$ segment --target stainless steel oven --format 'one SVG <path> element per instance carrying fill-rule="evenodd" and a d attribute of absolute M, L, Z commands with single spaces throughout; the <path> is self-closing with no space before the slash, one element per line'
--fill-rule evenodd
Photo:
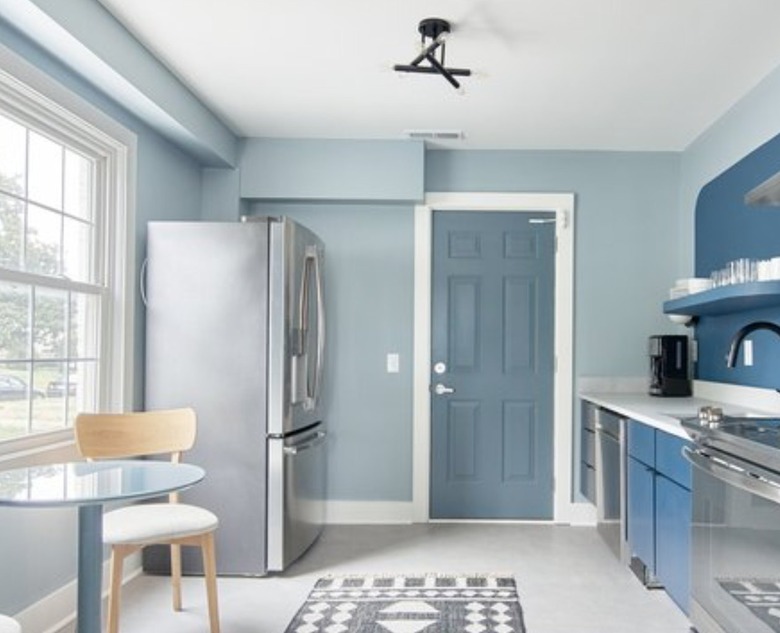
<path fill-rule="evenodd" d="M 694 447 L 684 449 L 687 458 L 693 465 L 693 508 L 690 618 L 698 633 L 780 633 L 780 419 L 726 418 L 718 420 L 689 420 L 682 423 L 694 439 Z"/>

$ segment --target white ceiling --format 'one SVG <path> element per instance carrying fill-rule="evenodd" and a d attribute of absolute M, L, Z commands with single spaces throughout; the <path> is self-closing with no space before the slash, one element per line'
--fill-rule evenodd
<path fill-rule="evenodd" d="M 99 0 L 240 137 L 274 137 L 398 139 L 409 129 L 463 130 L 465 138 L 450 147 L 516 149 L 682 150 L 780 63 L 780 2 L 773 0 L 404 0 Z M 466 92 L 460 95 L 441 76 L 398 74 L 391 69 L 395 63 L 408 64 L 419 50 L 418 22 L 427 16 L 448 19 L 454 27 L 447 44 L 447 66 L 472 68 L 473 76 L 461 79 Z"/>

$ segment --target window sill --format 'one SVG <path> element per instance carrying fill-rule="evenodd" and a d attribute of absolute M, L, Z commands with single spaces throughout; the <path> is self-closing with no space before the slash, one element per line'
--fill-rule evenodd
<path fill-rule="evenodd" d="M 0 469 L 12 468 L 44 463 L 51 463 L 57 461 L 65 461 L 78 458 L 73 431 L 73 429 L 62 429 L 64 430 L 38 434 L 0 442 Z"/>

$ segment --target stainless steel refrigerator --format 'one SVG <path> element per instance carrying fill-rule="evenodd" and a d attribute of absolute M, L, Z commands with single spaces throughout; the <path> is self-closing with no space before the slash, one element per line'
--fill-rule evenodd
<path fill-rule="evenodd" d="M 146 306 L 146 350 L 145 403 L 147 409 L 193 406 L 198 417 L 198 432 L 194 449 L 185 454 L 185 460 L 205 467 L 206 480 L 182 494 L 182 501 L 205 506 L 219 517 L 216 551 L 220 575 L 259 575 L 284 569 L 314 543 L 323 526 L 326 470 L 326 432 L 322 406 L 325 330 L 323 302 L 323 244 L 311 231 L 287 218 L 250 217 L 236 223 L 196 222 L 152 222 L 148 223 L 147 260 L 143 286 Z M 144 569 L 154 572 L 168 572 L 168 548 L 153 547 L 144 552 Z M 183 567 L 188 574 L 203 571 L 198 555 L 184 550 Z"/>

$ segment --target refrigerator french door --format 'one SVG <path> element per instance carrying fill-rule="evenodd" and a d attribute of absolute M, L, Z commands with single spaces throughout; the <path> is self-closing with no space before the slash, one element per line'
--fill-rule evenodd
<path fill-rule="evenodd" d="M 145 403 L 148 410 L 192 405 L 198 417 L 198 434 L 194 448 L 184 458 L 205 468 L 206 480 L 182 495 L 182 501 L 200 505 L 214 511 L 221 522 L 216 534 L 218 572 L 223 575 L 261 575 L 286 568 L 315 541 L 323 525 L 326 469 L 326 435 L 322 399 L 325 340 L 324 296 L 322 283 L 324 246 L 314 233 L 289 219 L 258 217 L 235 223 L 195 222 L 150 222 L 148 232 L 145 284 L 146 316 L 146 346 Z M 167 548 L 147 548 L 143 564 L 148 571 L 168 571 Z M 201 573 L 199 556 L 183 551 L 184 572 Z"/>

